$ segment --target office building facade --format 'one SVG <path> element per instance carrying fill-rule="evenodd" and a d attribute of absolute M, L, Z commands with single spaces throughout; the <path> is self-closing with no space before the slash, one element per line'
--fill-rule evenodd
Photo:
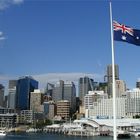
<path fill-rule="evenodd" d="M 38 82 L 31 77 L 27 76 L 19 78 L 19 80 L 17 80 L 17 84 L 16 97 L 16 109 L 21 110 L 26 110 L 30 109 L 30 92 L 32 92 L 35 90 L 33 89 L 38 89 Z"/>
<path fill-rule="evenodd" d="M 68 121 L 70 118 L 70 102 L 67 100 L 60 100 L 62 101 L 58 101 L 57 104 L 57 116 L 61 116 L 62 120 Z"/>
<path fill-rule="evenodd" d="M 107 78 L 107 82 L 109 83 L 112 83 L 112 65 L 110 64 L 111 65 L 107 65 L 107 76 L 106 74 Z M 119 80 L 119 66 L 117 65 L 114 66 L 115 74 L 115 80 Z"/>
<path fill-rule="evenodd" d="M 52 99 L 56 102 L 60 100 L 63 100 L 64 96 L 64 82 L 65 81 L 61 80 L 57 82 L 53 90 L 52 97 Z"/>
<path fill-rule="evenodd" d="M 79 79 L 79 98 L 81 102 L 81 105 L 84 105 L 84 97 L 87 93 L 88 95 L 88 91 L 92 91 L 94 89 L 93 84 L 94 83 L 93 79 L 91 79 L 88 77 L 83 77 Z"/>
<path fill-rule="evenodd" d="M 41 93 L 41 91 L 39 89 L 35 89 L 33 93 L 32 91 L 30 94 L 30 110 L 33 110 L 33 112 L 42 112 L 43 110 L 42 109 L 43 97 L 43 93 Z"/>
<path fill-rule="evenodd" d="M 122 80 L 116 80 L 116 96 L 119 97 L 123 97 L 121 96 L 125 93 L 126 89 L 126 85 L 124 81 Z"/>
<path fill-rule="evenodd" d="M 111 65 L 107 65 L 107 75 L 106 73 L 107 81 L 107 86 L 108 84 L 107 88 L 107 92 L 110 98 L 112 98 L 112 65 L 110 64 Z M 119 80 L 119 66 L 118 65 L 114 65 L 115 74 L 114 72 L 115 75 L 113 76 L 115 76 L 115 80 Z"/>
<path fill-rule="evenodd" d="M 127 101 L 127 110 L 126 108 L 127 112 L 127 116 L 131 118 L 132 118 L 137 115 L 140 115 L 140 89 L 138 88 L 137 88 L 130 90 L 126 91 Z"/>
<path fill-rule="evenodd" d="M 16 107 L 16 92 L 17 80 L 9 80 L 9 84 L 8 89 L 9 92 L 8 97 L 8 107 L 12 109 L 15 109 Z"/>
<path fill-rule="evenodd" d="M 4 105 L 4 92 L 5 88 L 1 83 L 0 86 L 0 106 L 3 107 Z"/>

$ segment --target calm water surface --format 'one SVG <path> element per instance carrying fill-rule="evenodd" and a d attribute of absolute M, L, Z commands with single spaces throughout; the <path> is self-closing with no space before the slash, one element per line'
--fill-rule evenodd
<path fill-rule="evenodd" d="M 89 137 L 73 136 L 60 135 L 56 134 L 40 133 L 19 133 L 17 134 L 13 133 L 15 134 L 11 133 L 13 134 L 8 134 L 8 135 L 4 137 L 0 137 L 0 140 L 113 140 L 113 138 L 112 137 L 108 137 L 104 136 L 104 137 L 99 136 Z M 118 139 L 121 140 L 140 140 L 140 138 L 131 137 L 130 139 Z"/>

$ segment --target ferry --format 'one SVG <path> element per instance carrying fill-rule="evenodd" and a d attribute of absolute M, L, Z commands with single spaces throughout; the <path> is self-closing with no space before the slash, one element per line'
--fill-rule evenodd
<path fill-rule="evenodd" d="M 0 130 L 0 136 L 6 136 L 6 131 L 2 130 Z"/>
<path fill-rule="evenodd" d="M 131 137 L 130 133 L 126 131 L 118 130 L 117 133 L 117 138 L 121 139 L 125 138 L 124 139 L 128 138 L 132 138 Z"/>
<path fill-rule="evenodd" d="M 134 135 L 136 137 L 140 137 L 140 128 L 136 128 L 130 131 L 131 135 Z"/>

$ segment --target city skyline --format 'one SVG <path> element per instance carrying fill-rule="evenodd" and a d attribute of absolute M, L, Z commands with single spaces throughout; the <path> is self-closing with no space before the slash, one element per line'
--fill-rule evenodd
<path fill-rule="evenodd" d="M 17 0 L 2 0 L 0 3 L 0 54 L 0 61 L 1 65 L 0 74 L 0 83 L 6 82 L 7 80 L 17 78 L 26 75 L 30 75 L 40 82 L 45 83 L 50 78 L 52 81 L 57 80 L 69 80 L 73 81 L 83 75 L 87 76 L 89 75 L 94 79 L 99 82 L 103 81 L 104 76 L 106 73 L 106 68 L 108 64 L 111 64 L 111 53 L 110 30 L 109 1 L 96 1 L 92 0 L 86 1 L 78 1 L 80 0 L 72 1 L 68 0 L 64 1 L 54 0 L 39 1 Z M 139 54 L 140 48 L 130 44 L 119 42 L 114 42 L 115 46 L 115 64 L 119 64 L 120 79 L 125 81 L 128 88 L 132 88 L 136 87 L 136 82 L 140 77 L 139 66 L 137 62 L 139 59 Z M 139 6 L 140 2 L 136 1 L 135 2 L 127 1 L 127 6 L 125 1 L 112 1 L 113 19 L 119 22 L 140 30 L 139 18 L 138 14 L 140 11 Z"/>

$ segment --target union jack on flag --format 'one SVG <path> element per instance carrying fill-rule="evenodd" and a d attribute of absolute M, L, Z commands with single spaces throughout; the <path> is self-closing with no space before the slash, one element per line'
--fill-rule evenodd
<path fill-rule="evenodd" d="M 122 41 L 130 43 L 135 45 L 139 45 L 140 47 L 140 30 L 134 29 L 130 27 L 123 24 L 121 24 L 115 21 L 113 21 L 114 36 L 114 40 L 118 41 Z"/>

